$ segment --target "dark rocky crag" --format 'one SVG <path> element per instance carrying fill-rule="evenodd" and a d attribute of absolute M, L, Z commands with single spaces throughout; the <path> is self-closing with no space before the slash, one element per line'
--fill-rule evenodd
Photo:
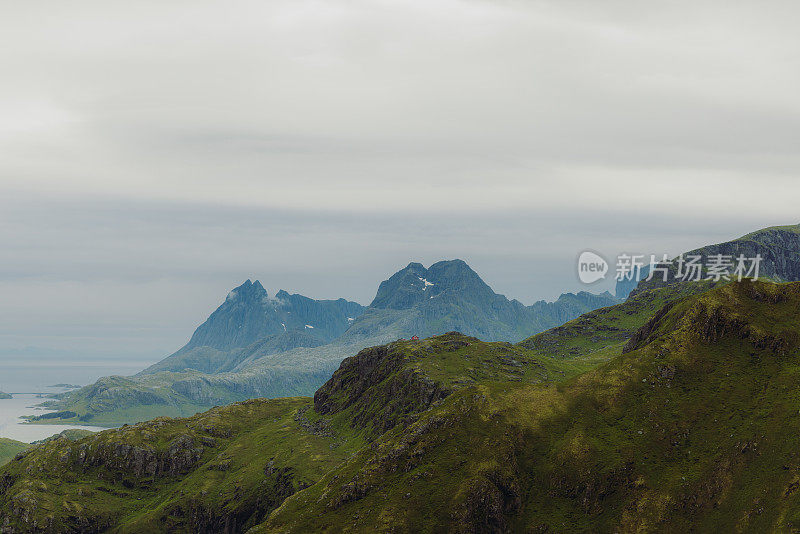
<path fill-rule="evenodd" d="M 792 225 L 767 228 L 753 232 L 735 240 L 703 247 L 684 253 L 684 257 L 700 255 L 702 264 L 706 264 L 710 256 L 721 255 L 736 258 L 742 255 L 746 258 L 762 257 L 759 273 L 759 277 L 781 282 L 800 281 L 800 225 Z M 669 266 L 669 275 L 665 284 L 662 274 L 656 273 L 652 280 L 646 280 L 649 268 L 642 272 L 642 280 L 621 281 L 617 283 L 616 296 L 622 299 L 640 292 L 666 285 L 685 283 L 676 277 L 677 267 L 674 260 Z"/>

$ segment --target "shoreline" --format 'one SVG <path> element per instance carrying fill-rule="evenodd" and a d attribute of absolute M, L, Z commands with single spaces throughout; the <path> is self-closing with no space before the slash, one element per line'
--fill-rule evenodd
<path fill-rule="evenodd" d="M 44 397 L 39 397 L 40 393 L 14 393 L 12 399 L 0 399 L 0 437 L 28 443 L 41 440 L 68 429 L 85 430 L 98 432 L 112 428 L 93 424 L 66 422 L 60 420 L 29 422 L 25 418 L 56 411 L 42 406 L 37 406 Z"/>

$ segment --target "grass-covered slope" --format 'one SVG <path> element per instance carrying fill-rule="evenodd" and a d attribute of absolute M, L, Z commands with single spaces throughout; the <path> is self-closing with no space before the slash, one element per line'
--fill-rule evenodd
<path fill-rule="evenodd" d="M 32 442 L 33 445 L 36 445 L 63 438 L 73 442 L 95 434 L 97 432 L 84 429 L 75 429 L 68 429 L 64 430 L 59 433 L 37 441 Z"/>
<path fill-rule="evenodd" d="M 485 342 L 457 334 L 370 348 L 346 360 L 314 397 L 250 401 L 185 419 L 161 419 L 72 441 L 64 439 L 46 442 L 0 469 L 0 524 L 9 532 L 245 532 L 688 532 L 764 532 L 800 529 L 800 285 L 742 282 L 666 302 L 641 322 L 632 308 L 610 311 L 620 331 L 619 353 L 588 372 L 559 372 L 558 364 L 582 357 L 578 346 L 542 345 L 535 337 L 524 345 Z M 583 347 L 589 352 L 609 341 L 583 332 Z M 587 324 L 575 323 L 569 329 L 601 326 L 597 318 Z"/>
<path fill-rule="evenodd" d="M 213 410 L 189 419 L 159 419 L 102 433 L 73 442 L 62 437 L 35 447 L 0 473 L 0 516 L 5 532 L 100 532 L 113 528 L 123 532 L 206 532 L 241 531 L 261 520 L 289 494 L 314 482 L 344 458 L 359 442 L 344 435 L 335 440 L 317 431 L 303 416 L 312 401 L 302 399 L 256 400 Z"/>
<path fill-rule="evenodd" d="M 47 531 L 86 532 L 110 530 L 132 532 L 238 532 L 261 521 L 290 494 L 320 481 L 324 475 L 392 428 L 405 428 L 427 409 L 449 397 L 451 393 L 487 379 L 540 383 L 546 379 L 546 370 L 528 357 L 528 352 L 505 343 L 486 343 L 456 333 L 418 342 L 403 342 L 367 349 L 347 360 L 314 400 L 307 398 L 254 400 L 210 411 L 187 419 L 160 419 L 104 432 L 73 442 L 64 438 L 48 441 L 38 446 L 0 472 L 0 516 L 9 532 Z"/>
<path fill-rule="evenodd" d="M 396 427 L 310 488 L 287 499 L 255 532 L 423 531 L 514 532 L 735 532 L 793 531 L 800 525 L 800 423 L 799 284 L 784 287 L 745 283 L 726 287 L 679 303 L 645 327 L 627 352 L 595 370 L 556 386 L 490 381 L 455 392 L 404 430 Z"/>
<path fill-rule="evenodd" d="M 704 281 L 656 288 L 636 294 L 621 304 L 602 308 L 585 314 L 563 325 L 533 336 L 521 342 L 518 346 L 532 350 L 543 362 L 549 362 L 552 367 L 567 377 L 589 370 L 606 361 L 621 354 L 624 346 L 633 335 L 653 316 L 667 305 L 693 295 L 697 295 L 711 289 L 716 284 L 708 281 Z"/>
<path fill-rule="evenodd" d="M 0 438 L 0 466 L 5 464 L 21 452 L 28 448 L 29 444 L 6 438 Z"/>

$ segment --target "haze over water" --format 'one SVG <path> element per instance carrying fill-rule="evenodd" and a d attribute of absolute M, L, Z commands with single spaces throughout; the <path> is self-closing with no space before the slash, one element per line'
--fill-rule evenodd
<path fill-rule="evenodd" d="M 49 411 L 34 407 L 45 400 L 33 394 L 14 395 L 14 399 L 0 399 L 0 437 L 12 439 L 28 443 L 43 439 L 71 428 L 82 428 L 97 431 L 104 430 L 99 427 L 68 425 L 53 425 L 25 424 L 20 417 L 26 415 L 40 415 Z"/>
<path fill-rule="evenodd" d="M 9 438 L 28 443 L 43 439 L 71 428 L 82 428 L 99 431 L 103 428 L 89 426 L 25 424 L 20 417 L 27 415 L 40 415 L 49 411 L 35 406 L 47 400 L 46 395 L 67 391 L 63 388 L 52 387 L 57 384 L 87 385 L 104 376 L 117 375 L 131 375 L 150 365 L 153 361 L 81 361 L 44 359 L 28 356 L 30 357 L 0 358 L 0 391 L 13 394 L 14 399 L 0 399 L 0 438 Z"/>
<path fill-rule="evenodd" d="M 155 362 L 151 361 L 96 360 L 92 361 L 82 361 L 70 359 L 64 359 L 60 361 L 28 357 L 2 357 L 0 361 L 0 391 L 11 393 L 54 393 L 62 390 L 51 388 L 57 384 L 70 384 L 80 386 L 91 384 L 99 378 L 104 376 L 119 375 L 130 375 L 135 374 Z"/>

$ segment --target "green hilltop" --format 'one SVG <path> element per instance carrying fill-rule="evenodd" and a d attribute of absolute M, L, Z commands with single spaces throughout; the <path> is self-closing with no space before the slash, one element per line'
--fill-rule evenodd
<path fill-rule="evenodd" d="M 346 360 L 313 397 L 249 400 L 184 419 L 161 418 L 71 441 L 63 437 L 35 446 L 0 470 L 0 515 L 6 532 L 488 532 L 797 531 L 800 527 L 800 330 L 800 285 L 745 281 L 712 288 L 702 285 L 656 288 L 516 344 L 483 341 L 457 333 L 372 347 Z"/>

